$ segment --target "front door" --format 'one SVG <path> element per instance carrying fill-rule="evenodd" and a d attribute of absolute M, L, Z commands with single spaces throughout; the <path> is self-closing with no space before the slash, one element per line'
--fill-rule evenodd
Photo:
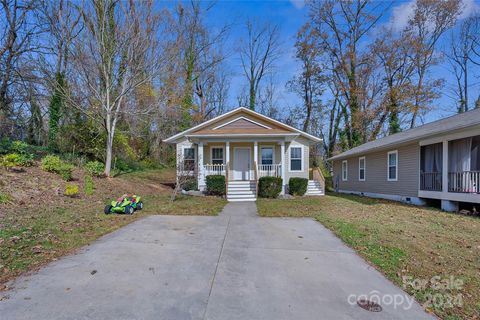
<path fill-rule="evenodd" d="M 235 148 L 234 151 L 233 177 L 234 180 L 250 180 L 250 167 L 251 169 L 250 160 L 250 148 Z"/>

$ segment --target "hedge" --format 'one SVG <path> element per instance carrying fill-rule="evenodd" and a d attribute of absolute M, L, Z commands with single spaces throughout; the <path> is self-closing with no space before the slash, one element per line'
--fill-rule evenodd
<path fill-rule="evenodd" d="M 282 189 L 282 178 L 278 177 L 274 177 L 266 176 L 268 177 L 263 177 L 259 178 L 258 185 L 258 196 L 264 198 L 277 198 L 280 193 L 281 193 Z"/>
<path fill-rule="evenodd" d="M 289 179 L 289 192 L 291 195 L 298 196 L 302 196 L 306 193 L 308 185 L 308 180 L 307 178 L 293 177 Z"/>
<path fill-rule="evenodd" d="M 220 196 L 225 195 L 226 191 L 226 183 L 225 176 L 221 175 L 207 175 L 206 178 L 206 183 L 207 193 L 211 195 L 218 195 Z"/>

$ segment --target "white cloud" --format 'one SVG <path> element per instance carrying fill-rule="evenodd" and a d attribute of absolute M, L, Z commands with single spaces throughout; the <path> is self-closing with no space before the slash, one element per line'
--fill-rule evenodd
<path fill-rule="evenodd" d="M 416 0 L 412 0 L 401 4 L 395 7 L 393 7 L 389 22 L 388 23 L 393 29 L 395 31 L 400 31 L 404 29 L 408 24 L 409 19 L 413 16 L 415 8 Z M 460 20 L 468 17 L 476 13 L 480 12 L 480 7 L 478 3 L 474 0 L 463 0 L 463 10 L 459 17 Z"/>
<path fill-rule="evenodd" d="M 303 9 L 305 6 L 305 0 L 290 0 L 290 3 L 297 9 Z"/>

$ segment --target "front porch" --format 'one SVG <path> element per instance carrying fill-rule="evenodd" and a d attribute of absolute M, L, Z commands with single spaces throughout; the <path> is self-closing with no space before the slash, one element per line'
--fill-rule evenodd
<path fill-rule="evenodd" d="M 445 138 L 442 142 L 421 144 L 420 155 L 420 174 L 419 197 L 427 198 L 440 199 L 444 201 L 452 201 L 480 203 L 480 135 L 473 135 L 455 139 L 451 139 Z"/>

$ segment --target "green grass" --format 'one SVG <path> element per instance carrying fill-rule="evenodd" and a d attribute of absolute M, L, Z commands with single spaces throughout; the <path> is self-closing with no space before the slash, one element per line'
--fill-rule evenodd
<path fill-rule="evenodd" d="M 84 182 L 84 193 L 87 195 L 92 195 L 94 191 L 94 183 L 92 178 L 93 177 L 89 175 L 85 175 Z"/>
<path fill-rule="evenodd" d="M 7 193 L 3 192 L 0 192 L 0 204 L 6 204 L 11 202 L 12 201 L 12 197 Z"/>
<path fill-rule="evenodd" d="M 436 209 L 412 206 L 384 200 L 348 195 L 327 195 L 323 197 L 301 197 L 289 200 L 271 199 L 258 199 L 257 204 L 259 215 L 267 217 L 312 217 L 334 232 L 337 236 L 375 266 L 399 286 L 403 285 L 403 277 L 408 276 L 417 279 L 431 279 L 434 275 L 445 279 L 452 276 L 465 282 L 462 290 L 437 290 L 432 293 L 462 295 L 464 305 L 451 308 L 438 306 L 428 309 L 444 319 L 473 319 L 480 318 L 480 260 L 480 219 L 476 218 L 442 212 Z M 407 291 L 416 297 L 420 303 L 424 303 L 432 292 L 431 288 L 416 290 L 407 286 Z"/>

